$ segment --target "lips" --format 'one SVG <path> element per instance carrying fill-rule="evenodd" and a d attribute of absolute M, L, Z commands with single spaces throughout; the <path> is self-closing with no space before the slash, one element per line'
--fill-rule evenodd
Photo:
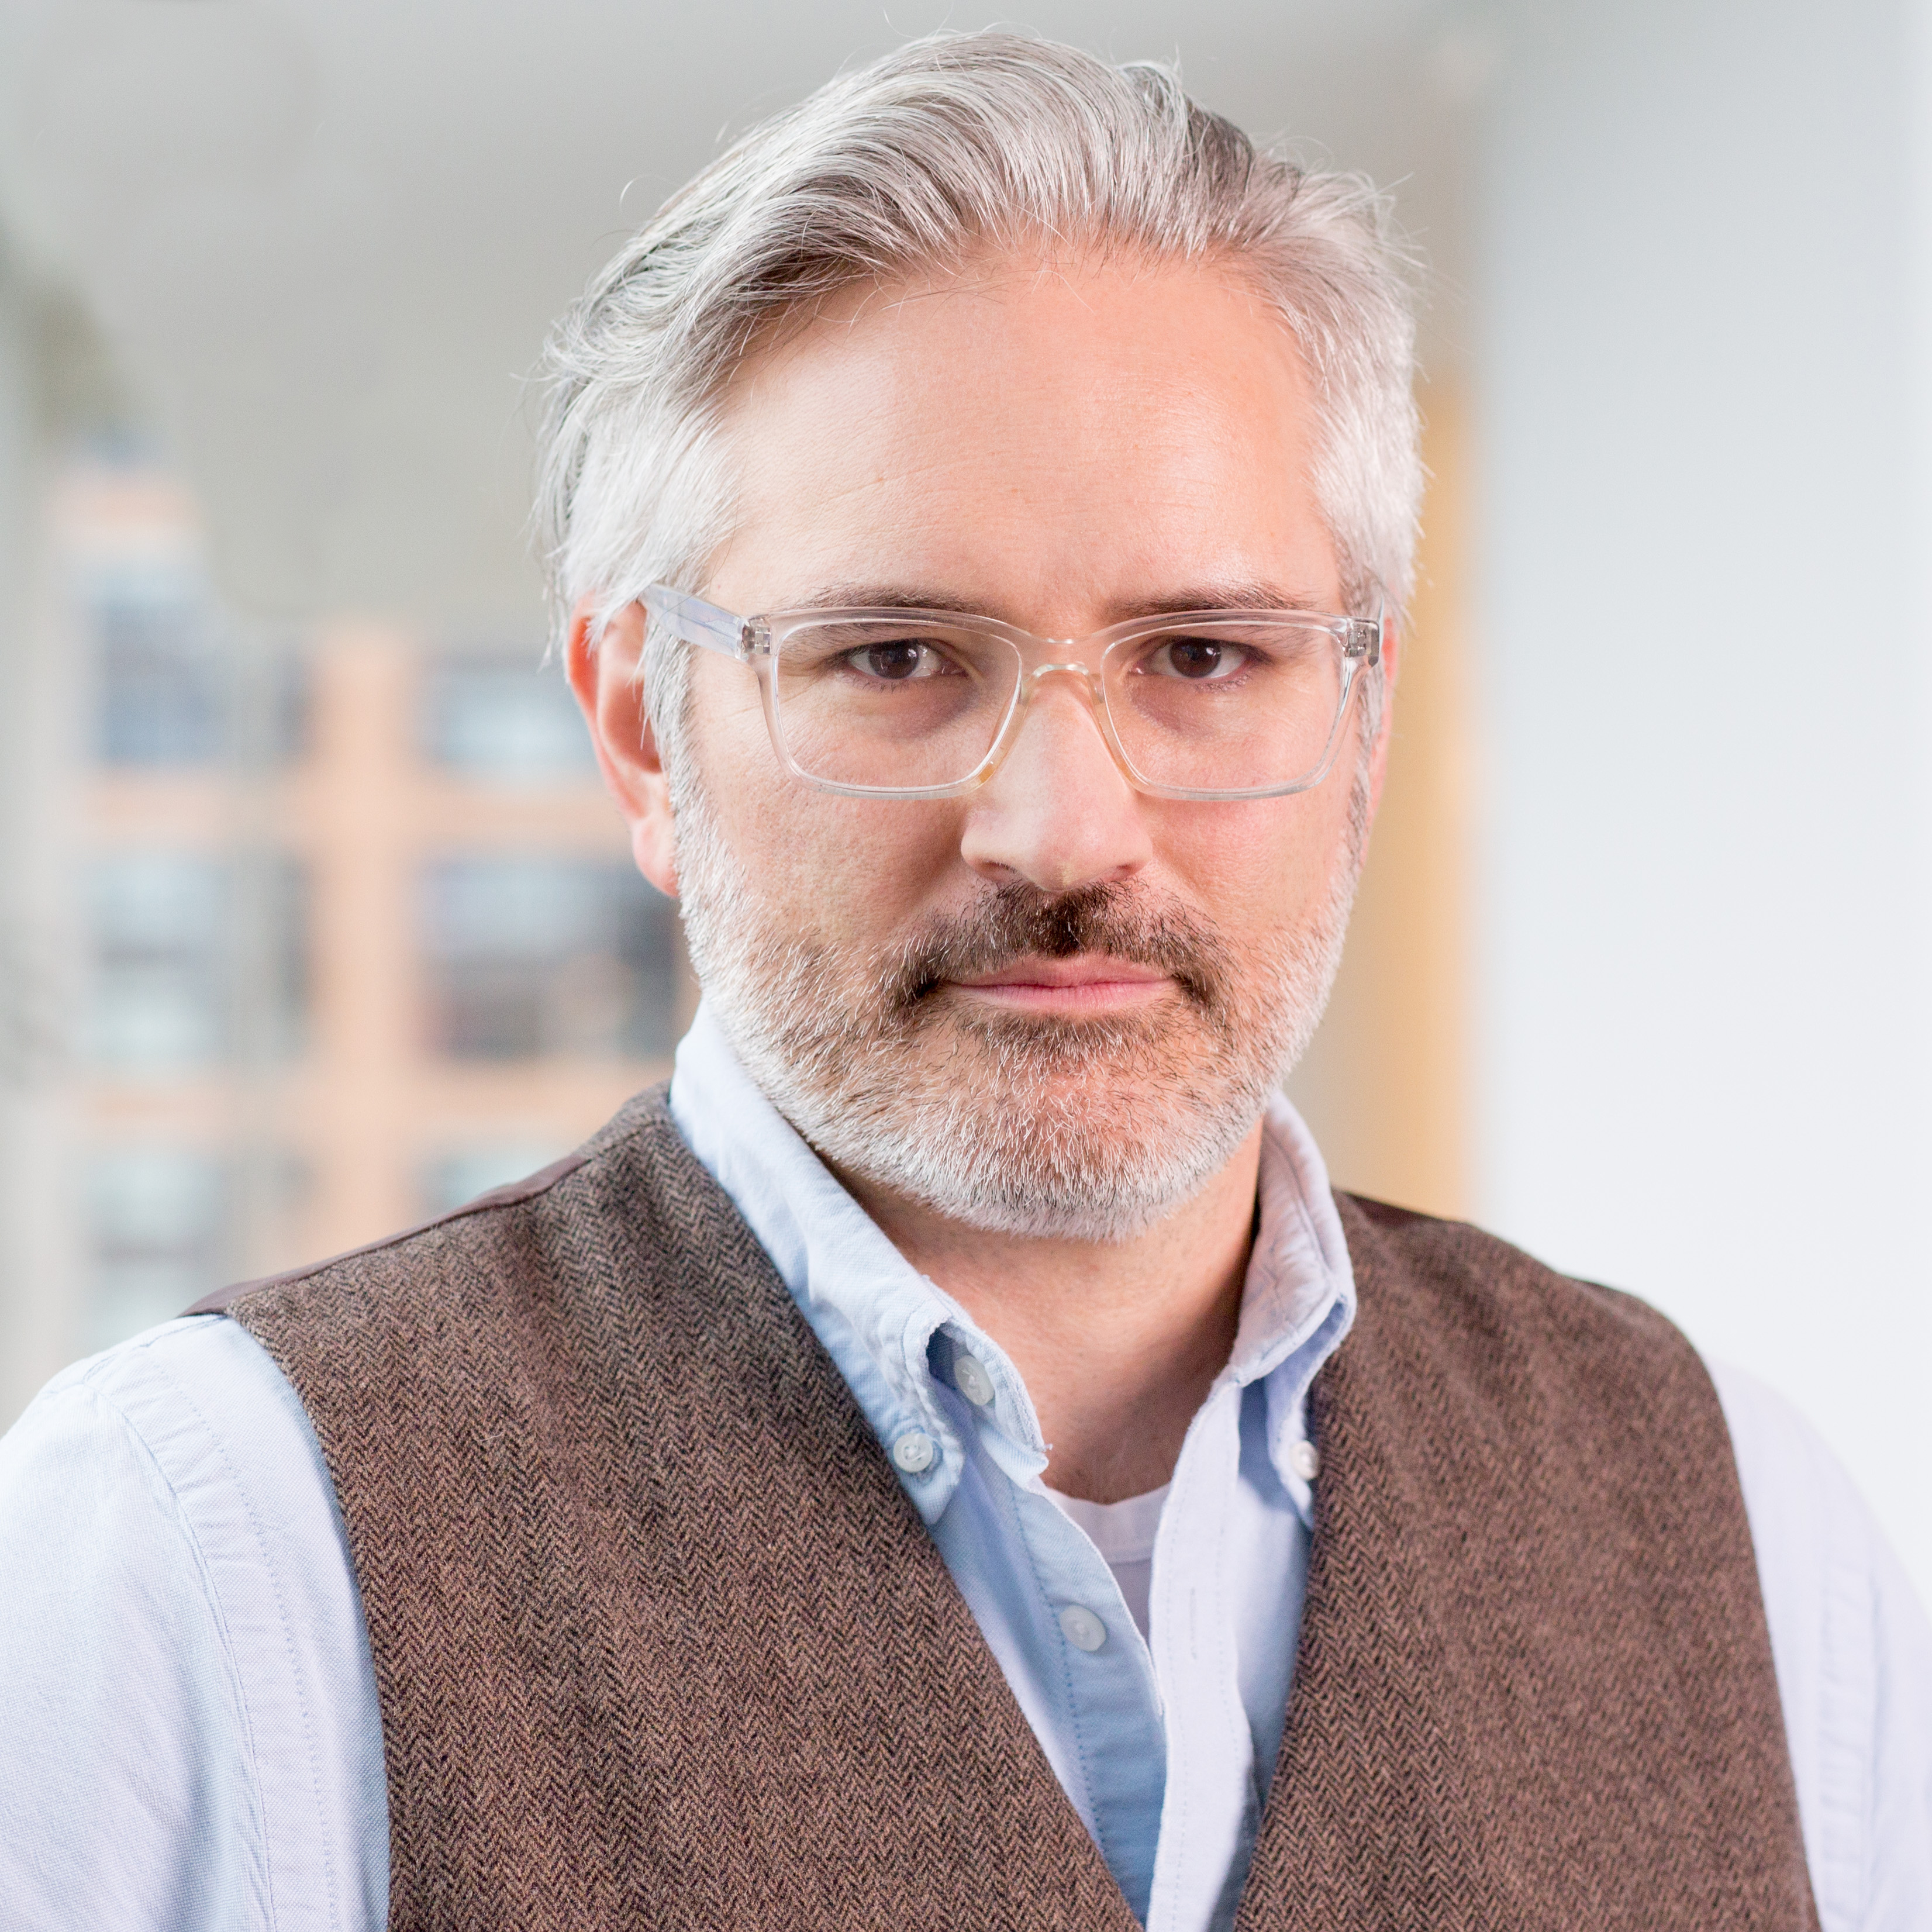
<path fill-rule="evenodd" d="M 1028 958 L 992 974 L 956 976 L 952 983 L 970 990 L 1033 988 L 1059 990 L 1106 986 L 1154 986 L 1166 982 L 1171 976 L 1158 968 L 1106 956 L 1083 954 L 1064 958 Z"/>
<path fill-rule="evenodd" d="M 1154 967 L 1103 956 L 1080 954 L 1066 958 L 1027 958 L 991 973 L 962 975 L 949 981 L 950 989 L 971 1002 L 1013 1010 L 1068 1016 L 1118 1012 L 1146 1006 L 1162 998 L 1174 985 L 1170 976 Z"/>

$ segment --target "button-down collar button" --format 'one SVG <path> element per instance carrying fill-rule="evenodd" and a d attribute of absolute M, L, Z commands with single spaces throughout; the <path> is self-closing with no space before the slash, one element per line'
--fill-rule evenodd
<path fill-rule="evenodd" d="M 995 1390 L 988 1370 L 976 1358 L 962 1353 L 956 1356 L 953 1364 L 954 1382 L 960 1394 L 976 1407 L 985 1408 L 994 1402 Z"/>
<path fill-rule="evenodd" d="M 1068 1606 L 1059 1612 L 1059 1622 L 1066 1639 L 1078 1649 L 1089 1653 L 1099 1650 L 1106 1641 L 1107 1630 L 1100 1618 L 1088 1608 L 1077 1604 Z"/>
<path fill-rule="evenodd" d="M 896 1467 L 906 1474 L 914 1476 L 925 1475 L 934 1467 L 938 1459 L 938 1446 L 929 1435 L 916 1429 L 902 1436 L 892 1443 L 890 1453 Z"/>
<path fill-rule="evenodd" d="M 1318 1474 L 1320 1462 L 1318 1454 L 1313 1444 L 1304 1439 L 1294 1442 L 1289 1450 L 1290 1466 L 1296 1474 L 1305 1481 L 1312 1483 Z"/>

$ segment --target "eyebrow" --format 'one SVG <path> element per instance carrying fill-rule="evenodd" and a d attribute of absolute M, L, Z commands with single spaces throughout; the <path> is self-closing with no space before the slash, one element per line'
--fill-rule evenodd
<path fill-rule="evenodd" d="M 1199 584 L 1119 606 L 1108 626 L 1138 618 L 1203 610 L 1292 610 L 1329 614 L 1326 601 L 1304 591 L 1254 580 Z M 787 610 L 809 610 L 872 608 L 925 610 L 1000 619 L 1001 614 L 984 602 L 913 584 L 876 581 L 836 583 L 782 607 Z"/>

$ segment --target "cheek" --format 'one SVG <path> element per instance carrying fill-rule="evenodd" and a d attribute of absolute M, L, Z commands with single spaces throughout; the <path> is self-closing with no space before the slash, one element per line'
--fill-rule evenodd
<path fill-rule="evenodd" d="M 1159 842 L 1162 858 L 1184 894 L 1227 934 L 1261 938 L 1287 928 L 1299 928 L 1327 904 L 1331 879 L 1346 848 L 1352 776 L 1336 772 L 1316 791 L 1276 800 L 1221 804 L 1177 801 L 1171 808 Z"/>
<path fill-rule="evenodd" d="M 850 799 L 819 790 L 793 776 L 778 761 L 754 693 L 750 708 L 736 703 L 701 718 L 694 712 L 692 742 L 700 779 L 722 836 L 756 900 L 776 921 L 794 931 L 861 942 L 887 936 L 911 922 L 965 872 L 959 856 L 961 814 L 951 803 Z"/>
<path fill-rule="evenodd" d="M 778 839 L 767 842 L 770 868 L 764 884 L 768 902 L 782 907 L 798 929 L 871 950 L 891 943 L 938 906 L 955 884 L 972 883 L 958 853 L 959 828 L 956 814 L 904 801 L 854 801 L 817 792 L 790 780 L 773 816 Z"/>

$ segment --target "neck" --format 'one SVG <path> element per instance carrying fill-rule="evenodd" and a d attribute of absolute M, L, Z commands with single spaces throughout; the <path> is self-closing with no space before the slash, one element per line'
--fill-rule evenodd
<path fill-rule="evenodd" d="M 1157 1489 L 1171 1478 L 1187 1426 L 1233 1348 L 1254 1225 L 1262 1130 L 1259 1124 L 1202 1192 L 1162 1222 L 1125 1241 L 1106 1244 L 1000 1234 L 968 1227 L 844 1172 L 840 1178 L 912 1266 L 944 1288 L 1003 1348 L 1024 1378 L 1051 1450 L 1046 1480 L 1065 1494 L 1105 1503 Z"/>

